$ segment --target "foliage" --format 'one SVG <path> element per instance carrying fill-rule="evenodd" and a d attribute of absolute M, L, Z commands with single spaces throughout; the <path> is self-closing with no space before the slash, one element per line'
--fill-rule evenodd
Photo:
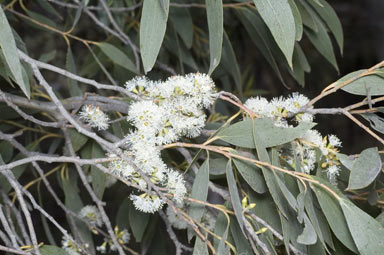
<path fill-rule="evenodd" d="M 350 73 L 324 88 L 311 100 L 298 93 L 269 100 L 258 96 L 264 93 L 253 82 L 255 56 L 261 55 L 280 81 L 286 87 L 295 80 L 300 86 L 305 86 L 305 76 L 311 69 L 307 56 L 316 50 L 338 71 L 336 56 L 343 53 L 343 31 L 337 14 L 325 0 L 239 0 L 233 1 L 211 0 L 191 2 L 162 0 L 88 1 L 42 1 L 2 0 L 0 11 L 0 216 L 0 251 L 19 254 L 325 254 L 381 254 L 384 241 L 383 181 L 384 108 L 379 106 L 384 100 L 384 63 Z M 340 113 L 366 131 L 378 145 L 355 155 L 345 155 L 339 139 L 333 135 L 322 135 L 316 130 L 315 115 Z M 361 101 L 343 108 L 313 108 L 318 101 L 341 90 L 360 97 Z"/>

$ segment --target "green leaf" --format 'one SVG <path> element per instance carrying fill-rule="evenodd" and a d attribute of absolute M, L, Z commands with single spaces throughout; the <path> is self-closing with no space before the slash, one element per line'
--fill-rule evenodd
<path fill-rule="evenodd" d="M 82 96 L 82 90 L 80 89 L 77 81 L 73 79 L 67 78 L 67 85 L 69 89 L 70 96 L 74 97 L 77 96 Z M 67 54 L 66 59 L 66 69 L 70 72 L 74 74 L 76 74 L 77 73 L 76 66 L 71 48 L 68 46 Z"/>
<path fill-rule="evenodd" d="M 298 8 L 294 0 L 288 0 L 288 2 L 291 8 L 295 23 L 295 30 L 296 34 L 295 35 L 295 39 L 296 41 L 300 41 L 302 37 L 303 33 L 303 24 L 301 16 Z"/>
<path fill-rule="evenodd" d="M 314 19 L 317 25 L 318 31 L 316 32 L 312 30 L 308 29 L 304 29 L 305 32 L 311 42 L 314 46 L 319 52 L 322 55 L 326 58 L 328 62 L 332 64 L 337 71 L 339 71 L 335 55 L 333 49 L 333 48 L 332 42 L 327 32 L 327 30 L 325 26 L 321 20 L 313 14 L 314 15 Z"/>
<path fill-rule="evenodd" d="M 220 62 L 223 42 L 223 9 L 222 0 L 206 0 L 206 7 L 208 23 L 209 35 L 210 62 L 210 65 L 208 73 L 210 76 Z"/>
<path fill-rule="evenodd" d="M 198 237 L 197 236 L 193 250 L 193 255 L 208 255 L 208 252 L 206 243 L 203 241 Z"/>
<path fill-rule="evenodd" d="M 313 185 L 311 187 L 314 191 L 319 202 L 321 208 L 333 232 L 340 241 L 348 248 L 352 251 L 356 253 L 357 249 L 350 232 L 345 218 L 342 210 L 337 200 L 333 197 L 326 191 Z M 321 182 L 325 185 L 325 182 Z"/>
<path fill-rule="evenodd" d="M 22 164 L 24 165 L 20 165 L 11 169 L 13 173 L 17 180 L 22 174 L 23 174 L 25 170 L 29 165 L 30 164 Z M 0 186 L 5 193 L 7 193 L 11 190 L 12 186 L 8 183 L 7 179 L 2 175 L 0 175 Z M 39 141 L 37 140 L 27 145 L 26 148 L 29 151 L 36 151 L 38 147 L 39 143 Z M 13 161 L 19 160 L 25 158 L 25 155 L 21 153 L 18 153 L 13 159 Z M 0 155 L 1 157 L 1 153 Z"/>
<path fill-rule="evenodd" d="M 53 255 L 51 254 L 60 255 L 68 255 L 68 253 L 64 250 L 62 248 L 50 245 L 43 245 L 40 249 L 40 251 L 41 255 Z"/>
<path fill-rule="evenodd" d="M 61 181 L 64 193 L 65 199 L 65 203 L 66 207 L 73 211 L 77 213 L 83 208 L 83 203 L 81 198 L 79 194 L 79 190 L 77 186 L 77 175 L 75 174 L 73 168 L 69 172 L 69 179 L 62 179 Z M 91 250 L 94 250 L 94 245 L 91 232 L 89 230 L 86 224 L 79 220 L 75 218 L 76 229 L 72 229 L 72 232 L 79 232 L 81 238 L 83 242 L 88 243 Z M 69 217 L 67 214 L 67 220 L 68 218 Z"/>
<path fill-rule="evenodd" d="M 76 152 L 81 149 L 88 140 L 88 137 L 82 134 L 81 134 L 74 129 L 68 129 L 69 136 L 71 140 L 74 151 Z"/>
<path fill-rule="evenodd" d="M 192 191 L 190 197 L 197 200 L 206 201 L 207 199 L 208 192 L 209 174 L 209 155 L 208 158 L 201 166 L 196 176 L 192 187 Z M 189 208 L 188 214 L 195 220 L 199 223 L 203 214 L 205 210 L 205 206 L 200 204 L 191 204 Z"/>
<path fill-rule="evenodd" d="M 292 67 L 292 59 L 293 53 L 296 34 L 295 23 L 294 17 L 291 9 L 289 4 L 287 0 L 253 0 L 254 3 L 258 11 L 266 24 L 270 30 L 275 40 L 279 46 L 287 60 L 288 64 Z"/>
<path fill-rule="evenodd" d="M 132 232 L 137 242 L 141 242 L 149 222 L 150 216 L 150 214 L 141 212 L 136 209 L 132 204 L 130 204 L 129 211 L 129 221 Z"/>
<path fill-rule="evenodd" d="M 214 158 L 216 159 L 210 158 L 209 164 L 210 168 L 210 175 L 222 175 L 226 173 L 226 171 L 227 159 L 223 157 L 219 158 Z"/>
<path fill-rule="evenodd" d="M 349 93 L 357 95 L 368 96 L 366 95 L 377 96 L 384 95 L 384 80 L 381 76 L 373 74 L 373 75 L 364 76 L 357 79 L 351 82 L 347 85 L 342 87 L 341 89 Z M 363 69 L 348 74 L 337 81 L 335 85 L 338 85 L 349 80 L 354 78 L 363 73 L 367 69 Z"/>
<path fill-rule="evenodd" d="M 363 151 L 360 155 L 355 161 L 351 170 L 348 186 L 347 190 L 353 190 L 365 188 L 373 182 L 381 171 L 382 163 L 379 153 L 377 148 L 370 148 Z"/>
<path fill-rule="evenodd" d="M 309 72 L 311 68 L 310 67 L 306 57 L 303 51 L 298 43 L 296 43 L 294 52 L 293 57 L 293 75 L 296 80 L 300 85 L 304 87 L 305 83 L 305 72 Z"/>
<path fill-rule="evenodd" d="M 242 93 L 241 74 L 239 67 L 234 50 L 233 49 L 230 41 L 226 32 L 224 30 L 224 37 L 223 46 L 222 57 L 221 61 L 222 65 L 227 72 L 230 73 L 235 82 L 237 90 L 241 95 Z"/>
<path fill-rule="evenodd" d="M 381 117 L 376 114 L 370 113 L 364 113 L 366 114 L 361 114 L 362 118 L 363 117 L 370 122 L 371 127 L 377 131 L 383 134 L 384 134 L 384 118 Z"/>
<path fill-rule="evenodd" d="M 56 55 L 57 51 L 56 50 L 52 50 L 52 51 L 45 53 L 41 54 L 40 58 L 39 56 L 39 61 L 43 62 L 48 63 L 54 59 Z"/>
<path fill-rule="evenodd" d="M 319 0 L 322 6 L 313 2 L 309 1 L 312 6 L 327 25 L 330 30 L 334 36 L 339 47 L 341 54 L 343 53 L 343 49 L 344 39 L 343 31 L 341 23 L 336 13 L 330 4 L 329 4 L 324 0 Z"/>
<path fill-rule="evenodd" d="M 226 241 L 228 236 L 228 232 L 230 224 L 231 223 L 227 222 L 227 225 L 224 232 L 221 236 L 221 239 L 218 246 L 217 250 L 217 254 L 229 255 L 229 246 L 226 245 L 225 242 Z"/>
<path fill-rule="evenodd" d="M 8 163 L 11 159 L 13 155 L 13 146 L 7 141 L 1 141 L 0 144 L 0 155 L 5 163 Z"/>
<path fill-rule="evenodd" d="M 230 226 L 231 233 L 233 238 L 235 242 L 235 246 L 236 248 L 237 254 L 249 254 L 249 255 L 253 254 L 252 248 L 251 247 L 245 236 L 243 235 L 242 231 L 237 222 L 238 221 L 235 221 L 234 217 L 231 217 Z"/>
<path fill-rule="evenodd" d="M 46 11 L 60 19 L 64 19 L 62 17 L 56 10 L 48 1 L 42 0 L 37 0 L 37 1 L 42 8 Z"/>
<path fill-rule="evenodd" d="M 297 241 L 297 242 L 302 244 L 307 245 L 315 244 L 317 240 L 317 236 L 314 228 L 312 224 L 307 216 L 306 217 L 305 215 L 304 220 L 305 227 L 302 233 L 298 236 Z"/>
<path fill-rule="evenodd" d="M 140 49 L 145 73 L 151 71 L 155 63 L 161 47 L 164 37 L 166 29 L 169 9 L 169 0 L 164 0 L 160 1 L 154 0 L 145 0 L 143 6 L 142 14 L 140 24 Z"/>
<path fill-rule="evenodd" d="M 284 80 L 276 60 L 272 53 L 272 46 L 267 37 L 266 33 L 268 29 L 263 22 L 261 18 L 257 13 L 253 12 L 248 9 L 243 9 L 243 10 L 235 12 L 246 29 L 252 41 L 256 45 L 260 52 L 268 62 L 282 83 L 285 84 Z"/>
<path fill-rule="evenodd" d="M 30 99 L 30 86 L 24 82 L 22 71 L 22 67 L 19 58 L 18 54 L 15 40 L 10 26 L 3 10 L 0 7 L 0 45 L 2 49 L 5 59 L 10 69 L 10 70 L 14 77 L 16 82 L 26 96 Z"/>
<path fill-rule="evenodd" d="M 132 207 L 129 197 L 127 197 L 120 203 L 116 216 L 116 224 L 119 228 L 120 229 L 129 229 L 130 225 L 129 212 L 131 205 Z"/>
<path fill-rule="evenodd" d="M 219 213 L 216 219 L 214 233 L 218 235 L 219 236 L 223 236 L 224 232 L 228 229 L 228 224 L 227 219 L 224 213 L 220 212 Z M 213 243 L 216 250 L 219 246 L 220 240 L 216 238 L 214 238 Z"/>
<path fill-rule="evenodd" d="M 357 207 L 349 200 L 344 199 L 340 201 L 340 205 L 344 213 L 348 226 L 358 250 L 362 255 L 382 254 L 384 245 L 384 229 L 379 222 L 374 219 L 369 215 Z"/>
<path fill-rule="evenodd" d="M 109 57 L 114 63 L 134 73 L 137 73 L 136 67 L 135 67 L 134 63 L 130 60 L 126 54 L 115 46 L 111 44 L 103 42 L 102 42 L 97 44 L 97 45 L 105 55 Z"/>
<path fill-rule="evenodd" d="M 101 200 L 106 187 L 106 177 L 104 173 L 95 166 L 93 165 L 92 164 L 91 168 L 92 186 L 96 194 Z M 105 154 L 101 147 L 95 142 L 94 142 L 92 146 L 92 158 L 101 158 L 105 156 Z"/>
<path fill-rule="evenodd" d="M 234 209 L 236 218 L 243 233 L 245 235 L 244 227 L 244 223 L 242 210 L 243 210 L 241 201 L 234 176 L 232 168 L 232 162 L 230 159 L 227 164 L 227 168 L 226 169 L 228 186 L 231 199 L 231 202 Z"/>
<path fill-rule="evenodd" d="M 311 123 L 303 122 L 297 126 L 292 128 L 287 128 L 279 127 L 275 126 L 273 120 L 266 118 L 262 119 L 258 119 L 253 120 L 245 120 L 234 124 L 220 131 L 217 135 L 220 139 L 233 145 L 248 148 L 255 148 L 255 144 L 253 140 L 249 138 L 252 136 L 253 130 L 257 133 L 260 140 L 257 142 L 261 142 L 265 148 L 279 145 L 287 143 L 293 140 L 302 136 L 302 134 L 316 125 L 315 123 Z"/>
<path fill-rule="evenodd" d="M 267 188 L 263 177 L 261 173 L 260 169 L 253 164 L 249 162 L 244 161 L 237 159 L 234 158 L 233 160 L 236 166 L 236 167 L 241 175 L 253 190 L 261 194 L 266 192 Z M 248 155 L 247 156 L 247 157 L 252 158 L 254 158 L 254 156 Z"/>
<path fill-rule="evenodd" d="M 169 17 L 172 21 L 175 26 L 175 28 L 177 32 L 180 36 L 187 48 L 189 49 L 192 47 L 193 39 L 193 24 L 192 19 L 189 8 L 172 8 L 171 6 Z"/>
<path fill-rule="evenodd" d="M 312 11 L 311 13 L 307 10 L 311 7 L 306 4 L 304 4 L 302 0 L 298 0 L 300 1 L 295 1 L 297 7 L 300 13 L 302 20 L 303 24 L 315 32 L 319 31 L 316 23 L 312 15 L 314 15 L 314 13 Z"/>

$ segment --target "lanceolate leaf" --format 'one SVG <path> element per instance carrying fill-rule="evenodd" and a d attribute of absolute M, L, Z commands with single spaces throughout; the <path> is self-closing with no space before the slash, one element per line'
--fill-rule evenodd
<path fill-rule="evenodd" d="M 344 39 L 342 26 L 340 21 L 336 13 L 330 5 L 324 0 L 319 0 L 322 6 L 311 1 L 309 1 L 312 6 L 320 16 L 327 25 L 334 36 L 338 44 L 341 54 L 343 53 L 343 49 Z"/>
<path fill-rule="evenodd" d="M 296 41 L 300 41 L 302 37 L 303 33 L 303 24 L 302 20 L 301 15 L 297 6 L 294 0 L 288 0 L 288 2 L 291 8 L 295 23 L 295 33 L 296 31 L 295 37 Z"/>
<path fill-rule="evenodd" d="M 178 7 L 173 8 L 171 7 L 169 16 L 170 18 L 173 22 L 175 26 L 175 29 L 182 39 L 186 47 L 189 49 L 192 47 L 193 39 L 193 26 L 192 19 L 189 8 L 176 8 Z"/>
<path fill-rule="evenodd" d="M 380 156 L 378 152 L 377 148 L 370 148 L 365 150 L 360 154 L 359 158 L 355 161 L 351 170 L 349 181 L 348 189 L 351 190 L 357 189 L 361 189 L 366 187 L 374 181 L 382 168 L 382 164 Z"/>
<path fill-rule="evenodd" d="M 260 52 L 265 58 L 273 69 L 281 82 L 285 83 L 276 60 L 272 53 L 271 46 L 268 42 L 266 37 L 262 30 L 261 24 L 265 26 L 260 17 L 254 13 L 247 9 L 245 9 L 240 11 L 236 11 L 236 13 L 246 29 L 254 44 L 256 45 Z"/>
<path fill-rule="evenodd" d="M 133 234 L 137 242 L 141 242 L 150 219 L 150 214 L 145 213 L 141 212 L 138 210 L 130 203 L 129 210 L 129 223 Z"/>
<path fill-rule="evenodd" d="M 242 94 L 241 74 L 239 66 L 233 49 L 230 41 L 228 36 L 225 31 L 224 33 L 223 50 L 222 55 L 222 59 L 221 61 L 223 65 L 227 72 L 229 72 L 234 80 L 236 85 L 236 87 L 240 95 Z"/>
<path fill-rule="evenodd" d="M 241 175 L 249 185 L 252 189 L 258 193 L 264 193 L 268 190 L 267 189 L 264 179 L 261 173 L 260 169 L 253 164 L 248 162 L 237 159 L 233 159 L 234 162 L 236 167 Z M 247 157 L 249 157 L 248 154 Z"/>
<path fill-rule="evenodd" d="M 223 39 L 223 11 L 222 0 L 206 0 L 206 6 L 208 23 L 209 35 L 210 59 L 210 65 L 208 73 L 211 74 L 220 62 L 221 56 L 222 47 Z"/>
<path fill-rule="evenodd" d="M 366 213 L 357 207 L 349 200 L 344 199 L 340 201 L 340 205 L 343 211 L 350 231 L 352 235 L 354 241 L 361 255 L 382 254 L 384 245 L 384 229 L 379 222 L 374 219 Z"/>
<path fill-rule="evenodd" d="M 232 162 L 230 159 L 227 164 L 227 169 L 226 167 L 228 186 L 229 190 L 231 199 L 232 205 L 234 209 L 237 220 L 242 231 L 245 236 L 244 227 L 244 223 L 243 219 L 242 206 L 237 187 L 232 168 Z"/>
<path fill-rule="evenodd" d="M 145 0 L 143 4 L 143 8 L 142 13 L 140 24 L 140 49 L 145 73 L 151 71 L 155 63 L 161 47 L 164 37 L 166 29 L 169 10 L 169 0 L 164 0 L 160 1 L 156 0 Z"/>
<path fill-rule="evenodd" d="M 92 186 L 97 196 L 101 199 L 102 199 L 104 191 L 106 187 L 106 177 L 104 173 L 95 166 L 93 165 L 91 166 Z M 94 142 L 92 146 L 92 158 L 100 158 L 105 156 L 105 154 L 99 145 L 95 142 Z"/>
<path fill-rule="evenodd" d="M 314 17 L 315 23 L 316 22 L 318 29 L 317 33 L 309 29 L 304 30 L 309 39 L 317 50 L 318 50 L 320 54 L 324 56 L 334 67 L 338 72 L 338 67 L 331 40 L 323 23 L 318 17 Z"/>
<path fill-rule="evenodd" d="M 347 92 L 352 94 L 365 96 L 368 95 L 373 96 L 377 96 L 384 95 L 384 79 L 380 75 L 372 74 L 374 75 L 363 76 L 357 79 L 342 87 L 341 89 Z M 337 81 L 337 84 L 341 84 L 351 79 L 356 77 L 366 71 L 366 69 L 361 69 L 363 70 L 356 71 L 348 74 Z"/>
<path fill-rule="evenodd" d="M 350 232 L 345 218 L 342 210 L 336 198 L 332 197 L 329 192 L 322 189 L 314 185 L 311 186 L 315 193 L 320 205 L 323 212 L 333 232 L 336 236 L 346 247 L 355 252 L 357 251 L 357 249 Z M 325 182 L 322 183 L 325 185 Z M 319 180 L 319 178 L 315 178 Z"/>
<path fill-rule="evenodd" d="M 77 73 L 76 66 L 72 51 L 70 46 L 68 46 L 67 54 L 66 59 L 66 67 L 68 71 L 74 74 L 76 74 Z M 67 78 L 67 83 L 70 95 L 73 97 L 76 96 L 82 96 L 82 92 L 78 85 L 78 83 L 77 81 L 73 79 Z"/>
<path fill-rule="evenodd" d="M 122 51 L 115 46 L 111 44 L 103 42 L 102 42 L 97 44 L 97 45 L 105 55 L 109 57 L 114 63 L 126 69 L 135 73 L 137 72 L 136 68 L 134 64 L 123 51 Z"/>
<path fill-rule="evenodd" d="M 308 123 L 304 122 L 300 123 L 297 127 L 291 128 L 287 128 L 279 127 L 275 126 L 272 120 L 264 118 L 266 119 L 259 119 L 251 120 L 245 120 L 232 125 L 220 131 L 217 135 L 222 140 L 234 145 L 243 147 L 248 148 L 255 148 L 255 144 L 252 138 L 253 129 L 258 136 L 260 140 L 257 142 L 261 142 L 265 148 L 283 144 L 291 141 L 302 136 L 303 133 L 308 130 L 315 126 L 315 123 Z"/>
<path fill-rule="evenodd" d="M 19 58 L 15 40 L 10 26 L 3 10 L 0 7 L 0 45 L 2 49 L 4 57 L 15 80 L 18 85 L 22 90 L 25 95 L 30 99 L 30 87 L 28 82 L 28 84 L 24 82 L 22 71 L 22 67 Z"/>
<path fill-rule="evenodd" d="M 361 114 L 362 118 L 363 117 L 370 122 L 372 128 L 381 133 L 384 134 L 384 118 L 383 118 L 376 114 L 370 113 L 364 113 L 366 114 Z M 382 111 L 383 113 L 383 110 Z"/>
<path fill-rule="evenodd" d="M 199 169 L 193 184 L 192 191 L 190 197 L 197 200 L 206 201 L 207 199 L 208 192 L 209 174 L 209 158 L 208 158 Z M 195 220 L 199 223 L 206 207 L 200 204 L 198 204 L 194 203 L 190 205 L 188 214 Z"/>
<path fill-rule="evenodd" d="M 67 255 L 68 253 L 64 250 L 62 248 L 50 245 L 43 245 L 40 249 L 41 254 L 44 255 L 53 255 L 51 254 L 60 255 Z"/>
<path fill-rule="evenodd" d="M 288 64 L 292 67 L 292 58 L 295 40 L 296 34 L 295 22 L 293 14 L 289 4 L 287 0 L 253 0 L 256 7 L 258 11 L 267 25 L 271 32 L 275 40 L 284 54 L 287 60 Z"/>

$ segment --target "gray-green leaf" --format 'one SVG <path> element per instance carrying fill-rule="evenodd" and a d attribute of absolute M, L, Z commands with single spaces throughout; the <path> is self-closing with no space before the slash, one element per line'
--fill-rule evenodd
<path fill-rule="evenodd" d="M 226 167 L 228 186 L 229 190 L 231 199 L 232 205 L 234 209 L 236 218 L 243 233 L 245 235 L 244 229 L 244 225 L 242 209 L 242 204 L 239 195 L 236 182 L 234 176 L 232 168 L 232 163 L 230 159 L 227 164 L 227 169 Z"/>
<path fill-rule="evenodd" d="M 361 189 L 366 187 L 374 181 L 377 176 L 380 172 L 382 165 L 381 159 L 379 154 L 377 148 L 370 148 L 363 151 L 358 158 L 354 163 L 352 168 L 349 180 L 348 189 L 350 190 Z"/>
<path fill-rule="evenodd" d="M 346 247 L 355 252 L 357 251 L 357 249 L 350 232 L 348 228 L 347 222 L 343 214 L 343 212 L 337 200 L 328 193 L 329 192 L 315 186 L 312 186 L 320 205 L 323 212 L 333 232 L 336 236 Z M 325 182 L 322 183 L 325 185 Z"/>
<path fill-rule="evenodd" d="M 155 63 L 161 47 L 164 37 L 166 29 L 169 10 L 169 0 L 145 0 L 143 6 L 142 14 L 140 24 L 140 49 L 145 73 L 151 71 Z"/>
<path fill-rule="evenodd" d="M 50 245 L 43 245 L 40 249 L 41 254 L 44 255 L 53 255 L 51 254 L 60 255 L 68 255 L 68 253 L 64 250 L 62 248 Z"/>
<path fill-rule="evenodd" d="M 363 76 L 351 82 L 347 85 L 341 88 L 343 90 L 347 92 L 352 94 L 365 96 L 368 95 L 375 96 L 384 95 L 384 80 L 381 76 L 377 75 L 369 75 L 367 76 Z M 347 81 L 354 78 L 363 73 L 367 69 L 363 69 L 348 74 L 337 81 L 337 85 Z"/>
<path fill-rule="evenodd" d="M 26 96 L 30 99 L 30 87 L 28 82 L 28 84 L 24 82 L 22 71 L 22 67 L 19 58 L 15 40 L 10 26 L 3 10 L 0 7 L 0 45 L 2 49 L 5 59 L 14 77 L 16 82 Z"/>
<path fill-rule="evenodd" d="M 223 39 L 223 11 L 222 0 L 206 0 L 207 17 L 208 21 L 209 36 L 210 58 L 210 65 L 208 73 L 211 74 L 220 62 L 221 56 L 222 47 Z"/>
<path fill-rule="evenodd" d="M 279 46 L 287 60 L 288 64 L 292 67 L 292 57 L 293 53 L 296 34 L 295 22 L 293 14 L 289 4 L 287 0 L 253 0 L 255 6 L 270 30 L 275 40 Z"/>
<path fill-rule="evenodd" d="M 111 44 L 103 42 L 102 42 L 97 44 L 97 45 L 105 55 L 109 57 L 114 63 L 126 69 L 135 73 L 137 72 L 136 68 L 134 64 L 123 51 L 122 51 L 115 46 Z"/>
<path fill-rule="evenodd" d="M 288 128 L 280 127 L 275 126 L 273 120 L 264 118 L 266 119 L 261 119 L 247 120 L 236 123 L 220 131 L 217 135 L 222 140 L 231 144 L 247 148 L 255 148 L 254 142 L 252 138 L 252 130 L 254 127 L 254 132 L 257 133 L 259 140 L 258 142 L 262 142 L 264 147 L 271 147 L 283 144 L 291 141 L 302 136 L 303 133 L 316 125 L 315 123 L 311 123 L 303 122 L 297 126 L 292 128 Z"/>
<path fill-rule="evenodd" d="M 209 159 L 207 159 L 199 169 L 193 184 L 192 191 L 190 197 L 198 200 L 205 201 L 207 200 L 208 191 L 209 173 Z M 198 204 L 191 204 L 189 208 L 189 213 L 188 213 L 192 218 L 198 222 L 200 222 L 200 221 L 205 209 L 205 206 Z"/>
<path fill-rule="evenodd" d="M 357 207 L 349 200 L 344 199 L 340 201 L 340 205 L 344 213 L 348 226 L 358 250 L 361 255 L 383 254 L 384 240 L 383 238 L 384 234 L 384 229 L 379 222 L 374 219 L 366 213 Z"/>

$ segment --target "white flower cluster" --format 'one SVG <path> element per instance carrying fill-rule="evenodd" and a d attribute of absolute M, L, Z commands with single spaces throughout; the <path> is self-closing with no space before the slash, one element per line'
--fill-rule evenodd
<path fill-rule="evenodd" d="M 100 131 L 100 130 L 104 130 L 108 129 L 109 123 L 109 118 L 105 113 L 101 111 L 99 107 L 96 107 L 92 105 L 85 105 L 87 106 L 83 106 L 82 110 L 79 114 L 80 119 L 89 124 L 89 126 L 96 128 Z"/>
<path fill-rule="evenodd" d="M 114 229 L 114 232 L 116 236 L 118 243 L 122 244 L 120 245 L 128 244 L 130 240 L 130 233 L 125 229 L 124 229 L 120 231 L 118 226 L 117 225 Z M 116 251 L 117 249 L 112 240 L 104 240 L 104 241 L 101 245 L 96 247 L 96 250 L 100 252 L 101 253 L 106 253 L 107 251 L 107 246 L 111 247 L 110 248 L 110 251 Z"/>
<path fill-rule="evenodd" d="M 61 242 L 63 250 L 65 250 L 66 253 L 70 255 L 79 255 L 83 254 L 81 252 L 71 240 L 65 236 L 63 236 Z"/>
<path fill-rule="evenodd" d="M 92 225 L 99 227 L 103 226 L 103 222 L 99 211 L 98 210 L 96 206 L 88 205 L 87 205 L 80 210 L 79 215 L 82 218 L 86 220 Z"/>
<path fill-rule="evenodd" d="M 300 164 L 302 171 L 308 174 L 315 168 L 316 158 L 316 148 L 318 148 L 324 158 L 324 162 L 320 165 L 326 171 L 327 176 L 331 183 L 335 183 L 337 174 L 339 176 L 340 166 L 339 168 L 340 163 L 336 156 L 339 147 L 341 147 L 341 141 L 334 135 L 329 135 L 328 137 L 324 137 L 316 130 L 308 130 L 293 146 L 294 149 L 287 155 L 281 155 L 289 163 L 294 167 L 296 164 L 295 157 L 300 160 Z M 298 93 L 293 93 L 292 95 L 286 98 L 281 97 L 277 98 L 273 98 L 269 103 L 267 99 L 261 97 L 249 98 L 244 105 L 252 111 L 262 118 L 269 118 L 273 119 L 276 126 L 290 128 L 287 118 L 293 115 L 296 122 L 313 122 L 314 116 L 309 113 L 300 113 L 300 108 L 307 104 L 309 100 L 307 97 Z"/>
<path fill-rule="evenodd" d="M 300 121 L 309 122 L 313 122 L 313 115 L 308 113 L 299 113 L 299 109 L 303 106 L 309 102 L 309 99 L 305 96 L 298 93 L 294 93 L 287 98 L 280 97 L 278 98 L 273 98 L 269 103 L 267 99 L 261 97 L 257 97 L 248 99 L 244 104 L 247 108 L 251 110 L 257 114 L 262 118 L 266 117 L 274 119 L 276 126 L 289 127 L 288 123 L 286 118 L 291 115 L 295 115 L 296 122 L 302 122 Z"/>
<path fill-rule="evenodd" d="M 336 184 L 336 178 L 339 174 L 340 170 L 340 162 L 336 155 L 336 154 L 341 146 L 341 142 L 337 136 L 331 135 L 323 137 L 317 130 L 308 130 L 302 137 L 301 142 L 302 146 L 301 150 L 305 152 L 310 152 L 312 155 L 306 158 L 302 157 L 301 161 L 308 161 L 308 168 L 304 168 L 304 172 L 308 173 L 314 168 L 314 164 L 316 161 L 316 154 L 313 148 L 318 148 L 322 155 L 323 159 L 323 163 L 321 164 L 321 168 L 325 169 L 328 178 L 331 183 Z"/>
<path fill-rule="evenodd" d="M 127 120 L 136 128 L 126 136 L 130 148 L 125 155 L 132 157 L 134 165 L 147 175 L 153 184 L 167 189 L 177 203 L 181 203 L 187 191 L 183 176 L 178 172 L 167 167 L 161 157 L 159 146 L 174 142 L 184 136 L 189 137 L 197 137 L 204 126 L 206 117 L 203 110 L 214 102 L 214 84 L 211 78 L 204 74 L 197 73 L 184 76 L 174 76 L 164 81 L 151 81 L 144 77 L 138 77 L 126 83 L 126 88 L 131 92 L 138 94 L 143 99 L 130 105 Z M 137 172 L 134 167 L 121 158 L 110 163 L 109 168 L 118 175 L 138 185 L 143 189 L 148 188 L 146 183 Z M 164 201 L 156 195 L 143 193 L 139 195 L 131 194 L 130 198 L 138 210 L 149 213 L 154 213 L 163 206 Z"/>

